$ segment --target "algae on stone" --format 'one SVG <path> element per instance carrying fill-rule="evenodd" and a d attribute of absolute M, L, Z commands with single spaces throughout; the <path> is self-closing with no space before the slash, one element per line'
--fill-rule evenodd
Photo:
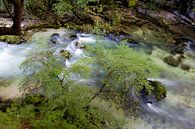
<path fill-rule="evenodd" d="M 156 81 L 150 81 L 150 83 L 153 87 L 154 89 L 152 91 L 152 96 L 153 94 L 155 98 L 158 102 L 159 101 L 164 98 L 165 98 L 167 93 L 166 89 L 160 82 Z"/>
<path fill-rule="evenodd" d="M 20 36 L 8 35 L 2 35 L 4 36 L 0 36 L 0 41 L 6 42 L 10 44 L 18 44 L 24 41 Z"/>

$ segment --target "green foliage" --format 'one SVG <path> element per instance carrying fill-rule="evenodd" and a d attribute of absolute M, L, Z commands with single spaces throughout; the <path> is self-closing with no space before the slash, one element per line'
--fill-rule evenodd
<path fill-rule="evenodd" d="M 61 74 L 66 74 L 67 70 L 63 69 L 63 65 L 55 59 L 57 58 L 53 56 L 52 51 L 40 51 L 34 50 L 29 54 L 29 58 L 21 65 L 21 67 L 25 74 L 26 75 L 23 83 L 24 89 L 26 85 L 28 89 L 29 84 L 33 84 L 36 85 L 36 88 L 43 88 L 46 96 L 51 97 L 56 95 L 58 93 L 53 91 L 61 91 L 61 80 L 59 76 Z M 29 76 L 30 75 L 32 76 Z"/>
<path fill-rule="evenodd" d="M 133 7 L 137 5 L 136 4 L 137 0 L 129 0 L 128 5 L 129 7 Z"/>
<path fill-rule="evenodd" d="M 159 11 L 163 9 L 159 6 L 162 5 L 168 1 L 164 0 L 160 0 L 156 1 L 148 0 L 150 1 L 146 1 L 146 5 L 148 9 L 154 11 Z M 169 3 L 170 7 L 173 7 L 172 2 Z"/>
<path fill-rule="evenodd" d="M 152 93 L 158 102 L 159 101 L 161 100 L 161 99 L 166 97 L 167 92 L 164 86 L 159 82 L 155 81 L 151 81 L 150 83 L 152 83 L 150 84 L 154 86 L 154 90 L 153 88 Z"/>
<path fill-rule="evenodd" d="M 136 94 L 138 97 L 140 92 L 144 87 L 149 93 L 152 88 L 146 78 L 154 75 L 155 68 L 147 58 L 124 45 L 121 45 L 114 48 L 106 49 L 97 45 L 97 47 L 89 51 L 89 55 L 92 58 L 85 58 L 80 60 L 72 66 L 67 68 L 60 60 L 53 55 L 53 51 L 47 50 L 34 50 L 30 52 L 28 58 L 21 66 L 21 67 L 24 72 L 26 77 L 23 82 L 23 88 L 28 91 L 22 98 L 12 102 L 11 106 L 6 108 L 6 113 L 0 113 L 2 123 L 0 123 L 0 127 L 5 127 L 9 124 L 14 124 L 14 128 L 26 126 L 29 128 L 43 129 L 44 128 L 49 129 L 60 128 L 58 129 L 67 128 L 74 129 L 78 128 L 93 129 L 115 128 L 121 126 L 122 120 L 117 119 L 103 108 L 97 106 L 90 102 L 97 96 L 96 90 L 84 85 L 78 84 L 71 80 L 71 75 L 79 74 L 80 75 L 87 78 L 91 76 L 92 71 L 100 70 L 100 69 L 104 71 L 103 76 L 103 84 L 98 93 L 104 92 L 106 96 L 114 96 L 114 99 L 118 97 L 124 102 L 131 103 L 132 99 L 127 97 Z M 85 64 L 92 64 L 98 66 L 93 70 Z"/>
<path fill-rule="evenodd" d="M 93 31 L 94 33 L 99 35 L 104 33 L 102 31 L 101 29 L 102 27 L 100 21 L 96 21 L 94 26 Z"/>
<path fill-rule="evenodd" d="M 58 0 L 58 2 L 54 4 L 54 9 L 58 15 L 63 16 L 65 14 L 70 14 L 74 12 L 75 10 L 78 11 L 84 9 L 86 9 L 88 4 L 91 2 L 97 2 L 100 0 L 73 0 L 75 1 L 69 0 Z"/>
<path fill-rule="evenodd" d="M 41 13 L 43 13 L 44 10 L 47 9 L 47 2 L 46 4 L 47 1 L 42 0 L 44 1 L 36 0 L 26 0 L 28 1 L 24 1 L 26 2 L 24 3 L 26 11 L 30 14 L 32 14 L 39 17 Z"/>
<path fill-rule="evenodd" d="M 72 4 L 71 6 L 71 1 L 67 0 L 58 0 L 58 4 L 57 2 L 54 6 L 54 9 L 59 16 L 63 16 L 64 14 L 71 13 L 73 8 Z"/>
<path fill-rule="evenodd" d="M 54 16 L 54 14 L 52 10 L 53 9 L 53 5 L 58 1 L 56 0 L 25 0 L 24 2 L 25 10 L 27 13 L 33 16 L 43 19 L 52 20 L 51 16 Z"/>
<path fill-rule="evenodd" d="M 84 8 L 89 4 L 87 3 L 94 2 L 99 2 L 99 0 L 75 0 L 75 3 L 79 6 L 83 8 Z"/>
<path fill-rule="evenodd" d="M 107 128 L 104 122 L 109 123 L 109 127 L 116 127 L 120 121 L 115 120 L 111 115 L 106 113 L 102 114 L 102 109 L 97 108 L 91 105 L 90 107 L 87 106 L 89 101 L 92 97 L 94 93 L 94 91 L 85 86 L 77 86 L 74 82 L 69 79 L 70 75 L 79 73 L 81 76 L 86 77 L 90 76 L 91 69 L 82 64 L 85 63 L 90 62 L 94 60 L 83 59 L 79 61 L 70 68 L 67 68 L 57 60 L 55 56 L 53 56 L 52 51 L 37 51 L 35 50 L 30 53 L 28 58 L 21 66 L 26 76 L 27 76 L 23 82 L 23 88 L 28 89 L 36 89 L 38 94 L 43 94 L 44 96 L 43 98 L 35 95 L 29 96 L 25 96 L 21 102 L 17 102 L 17 107 L 23 107 L 18 110 L 23 112 L 18 113 L 25 115 L 28 111 L 32 114 L 28 117 L 21 117 L 19 118 L 27 120 L 30 125 L 35 128 L 39 129 L 46 128 L 50 129 L 57 128 L 83 128 L 90 129 L 103 128 Z M 37 89 L 42 89 L 39 93 Z M 38 116 L 39 119 L 34 119 Z M 30 116 L 33 117 L 29 120 Z"/>
<path fill-rule="evenodd" d="M 146 78 L 150 77 L 155 76 L 156 70 L 156 68 L 151 62 L 148 58 L 123 45 L 119 46 L 115 47 L 117 48 L 106 50 L 101 48 L 101 47 L 95 50 L 96 56 L 94 60 L 105 72 L 104 84 L 102 87 L 115 93 L 118 93 L 123 96 L 125 95 L 130 96 L 134 94 L 138 97 L 139 96 L 141 91 L 145 88 L 150 93 L 152 89 L 153 89 L 149 83 Z M 129 99 L 128 101 L 133 101 Z"/>
<path fill-rule="evenodd" d="M 121 17 L 119 12 L 117 10 L 116 13 L 113 14 L 113 19 L 112 17 L 113 22 L 112 23 L 113 25 L 117 25 L 120 24 L 122 17 Z"/>
<path fill-rule="evenodd" d="M 10 115 L 4 113 L 0 111 L 0 129 L 18 129 L 19 128 L 19 124 L 18 120 L 14 118 Z"/>

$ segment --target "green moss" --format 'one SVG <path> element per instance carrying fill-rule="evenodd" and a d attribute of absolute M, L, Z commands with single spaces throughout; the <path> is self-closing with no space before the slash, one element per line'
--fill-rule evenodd
<path fill-rule="evenodd" d="M 61 50 L 63 51 L 60 51 L 61 56 L 62 56 L 66 59 L 68 59 L 72 57 L 71 53 L 70 52 L 66 50 Z"/>
<path fill-rule="evenodd" d="M 154 95 L 155 99 L 158 101 L 159 101 L 166 97 L 167 92 L 166 89 L 160 82 L 156 81 L 150 81 L 150 84 L 153 86 L 152 95 Z"/>
<path fill-rule="evenodd" d="M 8 35 L 2 35 L 4 36 L 0 36 L 0 41 L 6 42 L 10 44 L 18 44 L 24 41 L 20 36 Z"/>

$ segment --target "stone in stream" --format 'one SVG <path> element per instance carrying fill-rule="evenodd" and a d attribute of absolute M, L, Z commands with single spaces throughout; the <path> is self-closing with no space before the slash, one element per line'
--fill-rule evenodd
<path fill-rule="evenodd" d="M 175 45 L 171 51 L 172 54 L 184 54 L 185 49 L 187 49 L 189 42 L 189 40 L 184 38 L 180 38 L 182 39 L 178 39 L 175 44 Z"/>
<path fill-rule="evenodd" d="M 50 42 L 54 44 L 58 43 L 58 38 L 60 38 L 60 37 L 59 33 L 53 33 L 50 37 Z"/>
<path fill-rule="evenodd" d="M 61 36 L 61 37 L 63 41 L 72 40 L 70 41 L 77 39 L 78 37 L 77 38 L 77 33 L 74 31 L 71 31 L 67 32 Z"/>
<path fill-rule="evenodd" d="M 179 64 L 183 61 L 181 60 L 185 57 L 181 54 L 177 54 L 173 55 L 170 55 L 164 58 L 164 62 L 170 65 L 175 67 L 179 66 Z"/>
<path fill-rule="evenodd" d="M 80 49 L 86 49 L 86 46 L 85 45 L 78 42 L 76 42 L 75 45 Z"/>
<path fill-rule="evenodd" d="M 181 69 L 188 71 L 190 70 L 190 65 L 183 63 L 181 63 L 180 66 Z"/>
<path fill-rule="evenodd" d="M 65 59 L 70 59 L 72 56 L 70 52 L 66 50 L 61 50 L 60 53 L 61 56 L 65 57 Z"/>
<path fill-rule="evenodd" d="M 0 36 L 0 41 L 6 42 L 10 44 L 19 44 L 23 42 L 25 42 L 25 41 L 22 37 L 13 35 L 2 35 L 4 36 Z"/>
<path fill-rule="evenodd" d="M 147 103 L 152 103 L 157 102 L 165 98 L 167 93 L 165 86 L 163 85 L 158 81 L 154 81 L 148 80 L 149 84 L 151 85 L 153 89 L 152 89 L 150 94 L 145 88 L 142 90 L 142 95 L 143 97 L 141 98 L 145 98 Z"/>

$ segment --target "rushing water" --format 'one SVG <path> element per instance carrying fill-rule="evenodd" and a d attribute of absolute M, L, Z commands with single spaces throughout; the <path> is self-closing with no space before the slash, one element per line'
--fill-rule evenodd
<path fill-rule="evenodd" d="M 143 104 L 143 110 L 139 120 L 133 122 L 129 122 L 126 127 L 130 129 L 134 128 L 139 129 L 147 128 L 152 129 L 195 129 L 195 75 L 194 44 L 190 44 L 187 52 L 186 53 L 187 57 L 186 62 L 191 65 L 191 69 L 189 72 L 173 67 L 169 66 L 163 62 L 163 59 L 168 53 L 158 48 L 151 49 L 151 46 L 149 47 L 138 44 L 127 44 L 131 47 L 134 47 L 135 49 L 140 48 L 144 50 L 149 48 L 152 53 L 150 57 L 152 61 L 160 67 L 164 71 L 161 75 L 161 78 L 154 79 L 163 83 L 166 87 L 168 92 L 167 97 L 163 100 L 157 103 L 151 104 Z M 65 66 L 69 67 L 73 64 L 79 59 L 87 57 L 83 48 L 83 45 L 89 44 L 92 46 L 98 42 L 105 46 L 105 48 L 114 46 L 114 41 L 112 41 L 108 38 L 98 37 L 94 35 L 90 34 L 84 34 L 61 29 L 57 30 L 49 30 L 46 32 L 36 33 L 33 37 L 33 43 L 29 44 L 13 45 L 9 45 L 0 41 L 0 85 L 9 87 L 0 87 L 0 98 L 4 97 L 6 99 L 22 95 L 18 90 L 18 83 L 22 75 L 19 66 L 25 59 L 28 51 L 34 48 L 43 46 L 47 46 L 47 48 L 54 50 L 54 54 L 57 58 L 61 58 L 60 52 L 64 51 L 68 51 L 72 55 L 70 58 L 63 61 Z M 79 78 L 81 79 L 74 79 L 80 83 L 94 83 L 96 79 L 87 80 Z M 52 34 L 52 38 L 50 37 Z"/>

